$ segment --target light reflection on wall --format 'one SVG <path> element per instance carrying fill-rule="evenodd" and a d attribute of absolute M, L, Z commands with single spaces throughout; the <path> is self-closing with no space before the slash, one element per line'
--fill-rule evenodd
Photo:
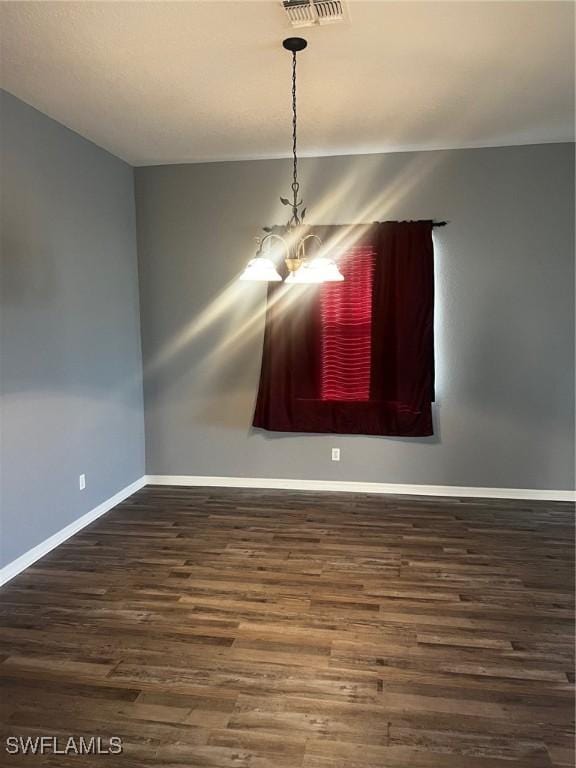
<path fill-rule="evenodd" d="M 189 355 L 190 349 L 201 337 L 221 326 L 221 330 L 207 352 L 202 357 L 194 356 L 195 373 L 206 386 L 218 379 L 224 369 L 243 362 L 247 348 L 258 343 L 262 336 L 266 311 L 266 284 L 252 284 L 238 280 L 245 264 L 254 254 L 248 252 L 238 263 L 238 272 L 211 302 L 160 347 L 157 353 L 145 366 L 144 376 L 149 377 L 175 358 Z M 402 217 L 402 210 L 410 194 L 441 162 L 441 153 L 420 153 L 409 160 L 393 180 L 377 196 L 369 193 L 377 185 L 380 171 L 377 166 L 360 178 L 356 172 L 348 173 L 321 198 L 310 201 L 309 225 L 337 223 L 335 213 L 353 205 L 355 212 L 352 223 L 348 222 L 333 240 L 334 250 L 351 248 L 374 221 Z M 444 389 L 442 298 L 443 292 L 441 235 L 435 234 L 436 262 L 436 390 L 438 401 Z M 284 301 L 286 307 L 301 300 L 306 288 L 286 285 L 281 285 L 272 301 Z M 361 202 L 367 194 L 370 199 Z M 272 223 L 264 220 L 262 225 Z M 279 251 L 276 258 L 283 257 Z"/>
<path fill-rule="evenodd" d="M 439 405 L 446 390 L 445 339 L 445 311 L 447 284 L 445 277 L 445 250 L 443 246 L 444 232 L 434 231 L 433 237 L 434 245 L 435 304 L 434 311 L 435 365 L 435 402 Z"/>

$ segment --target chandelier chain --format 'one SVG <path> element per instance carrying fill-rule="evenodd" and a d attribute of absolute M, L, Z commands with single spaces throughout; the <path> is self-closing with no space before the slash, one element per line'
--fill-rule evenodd
<path fill-rule="evenodd" d="M 291 222 L 296 225 L 299 224 L 298 209 L 298 195 L 299 187 L 297 171 L 297 113 L 296 90 L 296 51 L 292 51 L 292 58 L 292 122 L 293 130 L 292 134 L 293 142 L 292 148 L 293 152 L 293 181 L 292 185 L 293 197 L 293 212 Z"/>
<path fill-rule="evenodd" d="M 306 208 L 300 209 L 303 203 L 299 196 L 297 141 L 297 52 L 304 50 L 307 46 L 307 40 L 297 37 L 291 37 L 283 40 L 283 48 L 292 53 L 292 147 L 293 169 L 291 189 L 293 198 L 280 196 L 280 202 L 292 212 L 289 221 L 282 227 L 263 227 L 266 234 L 262 239 L 258 239 L 256 257 L 250 261 L 240 279 L 264 282 L 280 282 L 284 277 L 278 272 L 273 256 L 264 251 L 264 245 L 268 246 L 271 240 L 278 241 L 282 244 L 285 254 L 284 262 L 289 274 L 285 278 L 285 283 L 314 284 L 329 282 L 340 282 L 344 279 L 335 262 L 326 255 L 325 249 L 319 236 L 304 225 Z M 312 240 L 316 243 L 312 254 L 306 253 L 306 246 Z M 281 230 L 281 235 L 276 230 Z"/>

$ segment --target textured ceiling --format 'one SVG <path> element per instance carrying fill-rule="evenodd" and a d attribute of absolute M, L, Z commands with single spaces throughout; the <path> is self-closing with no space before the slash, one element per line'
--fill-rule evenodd
<path fill-rule="evenodd" d="M 11 93 L 135 165 L 197 161 L 286 156 L 290 150 L 290 56 L 280 47 L 283 37 L 293 34 L 278 0 L 190 2 L 1 2 L 0 9 L 2 56 L 1 85 Z M 301 154 L 318 155 L 433 148 L 501 145 L 574 140 L 574 5 L 570 2 L 350 2 L 350 24 L 302 30 L 310 45 L 299 57 L 299 105 Z"/>

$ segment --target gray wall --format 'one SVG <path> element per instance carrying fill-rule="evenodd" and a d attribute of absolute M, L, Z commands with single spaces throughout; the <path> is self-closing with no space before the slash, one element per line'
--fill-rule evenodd
<path fill-rule="evenodd" d="M 14 559 L 144 474 L 142 389 L 133 182 L 131 167 L 6 93 L 0 92 L 2 197 L 0 382 L 1 472 L 1 565 Z M 87 490 L 79 492 L 78 474 L 86 473 Z"/>
<path fill-rule="evenodd" d="M 301 162 L 303 190 L 311 224 L 418 218 L 448 219 L 449 226 L 436 232 L 437 280 L 437 376 L 436 437 L 418 440 L 348 436 L 278 435 L 252 432 L 250 426 L 260 364 L 265 294 L 263 286 L 234 282 L 252 249 L 251 239 L 266 223 L 282 223 L 287 214 L 276 198 L 289 192 L 290 168 L 286 160 L 140 168 L 136 170 L 142 330 L 145 376 L 147 473 L 353 480 L 401 483 L 557 489 L 574 488 L 574 195 L 574 149 L 572 145 L 540 145 L 523 147 L 308 159 Z M 330 461 L 330 446 L 341 447 L 341 463 Z"/>

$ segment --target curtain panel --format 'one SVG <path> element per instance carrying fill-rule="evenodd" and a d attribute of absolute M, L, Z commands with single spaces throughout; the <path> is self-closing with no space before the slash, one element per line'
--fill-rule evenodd
<path fill-rule="evenodd" d="M 345 282 L 312 286 L 287 286 L 282 283 L 269 283 L 260 380 L 253 422 L 254 427 L 272 431 L 418 437 L 433 435 L 431 404 L 434 399 L 434 259 L 431 221 L 387 222 L 365 227 L 320 227 L 312 228 L 335 253 Z"/>

